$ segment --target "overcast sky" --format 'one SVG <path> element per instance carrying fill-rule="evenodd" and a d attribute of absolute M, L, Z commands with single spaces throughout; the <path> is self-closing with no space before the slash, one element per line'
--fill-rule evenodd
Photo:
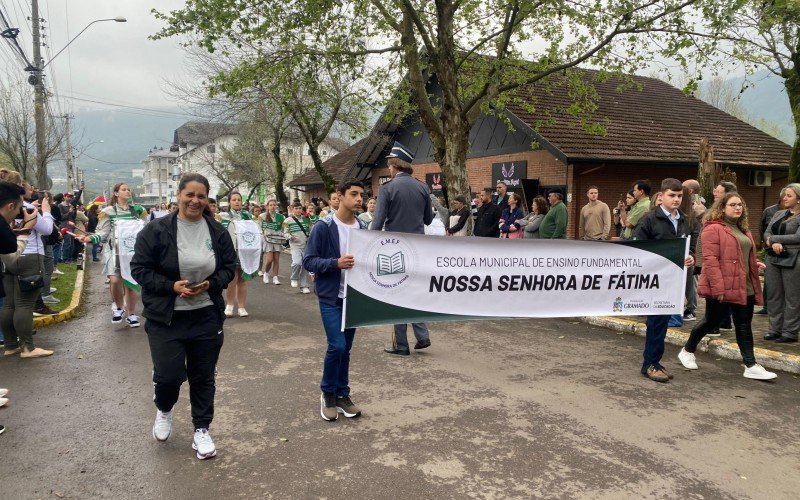
<path fill-rule="evenodd" d="M 69 49 L 58 56 L 46 71 L 52 82 L 53 77 L 63 110 L 96 109 L 104 107 L 98 104 L 66 99 L 67 96 L 147 107 L 176 105 L 164 90 L 164 80 L 186 80 L 185 55 L 176 40 L 152 41 L 146 38 L 159 29 L 160 24 L 149 11 L 155 6 L 162 11 L 178 8 L 184 4 L 182 0 L 40 0 L 40 17 L 45 18 L 45 42 L 50 46 L 44 51 L 45 63 L 49 60 L 46 54 L 55 55 L 74 36 L 93 20 L 121 16 L 127 18 L 127 23 L 104 22 L 95 24 L 73 42 Z M 3 10 L 11 17 L 10 23 L 21 28 L 19 40 L 30 59 L 32 52 L 32 43 L 30 27 L 30 0 L 2 0 Z M 0 48 L 0 66 L 4 75 L 21 72 L 21 64 L 10 57 L 9 47 L 4 44 Z"/>

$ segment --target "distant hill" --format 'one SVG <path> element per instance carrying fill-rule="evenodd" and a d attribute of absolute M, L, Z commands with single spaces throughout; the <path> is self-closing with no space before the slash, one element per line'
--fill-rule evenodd
<path fill-rule="evenodd" d="M 141 168 L 141 162 L 153 147 L 169 148 L 172 142 L 174 130 L 192 117 L 173 115 L 162 115 L 116 110 L 87 110 L 74 112 L 73 133 L 74 140 L 81 142 L 76 145 L 76 167 L 85 171 L 85 179 L 88 189 L 95 193 L 102 192 L 107 182 L 111 185 L 121 181 L 132 181 L 132 169 Z M 54 162 L 50 169 L 50 174 L 54 179 L 54 191 L 65 187 L 65 170 L 62 162 Z M 178 108 L 165 108 L 161 111 L 180 113 Z"/>
<path fill-rule="evenodd" d="M 759 120 L 774 125 L 780 133 L 776 136 L 785 142 L 791 144 L 795 134 L 789 101 L 783 84 L 783 80 L 765 69 L 746 78 L 742 77 L 729 78 L 725 80 L 729 87 L 737 92 L 744 88 L 739 99 L 742 106 L 749 116 L 751 123 L 756 126 L 760 125 Z M 709 82 L 701 82 L 700 89 L 708 88 Z"/>

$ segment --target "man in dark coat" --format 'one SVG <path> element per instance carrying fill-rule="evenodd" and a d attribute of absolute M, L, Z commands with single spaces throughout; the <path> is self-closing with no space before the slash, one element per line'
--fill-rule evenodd
<path fill-rule="evenodd" d="M 387 162 L 392 179 L 381 187 L 377 201 L 377 206 L 373 220 L 370 226 L 371 230 L 382 230 L 406 233 L 424 234 L 424 226 L 430 224 L 434 218 L 428 186 L 411 176 L 413 169 L 410 165 L 415 157 L 401 144 L 395 141 Z M 407 338 L 407 324 L 396 324 L 393 331 L 392 346 L 384 349 L 388 354 L 409 355 L 410 350 Z M 414 349 L 423 349 L 429 347 L 431 343 L 428 329 L 426 323 L 413 323 L 412 326 L 417 342 Z"/>
<path fill-rule="evenodd" d="M 499 221 L 502 214 L 500 207 L 492 200 L 492 188 L 485 188 L 481 194 L 481 199 L 482 203 L 477 212 L 475 226 L 473 232 L 474 236 L 495 238 L 499 238 L 500 232 L 499 225 Z"/>
<path fill-rule="evenodd" d="M 694 254 L 697 242 L 698 228 L 691 231 L 687 222 L 686 215 L 679 210 L 683 194 L 683 186 L 679 180 L 672 178 L 663 179 L 661 186 L 662 204 L 644 215 L 636 226 L 635 240 L 661 240 L 683 238 L 690 238 L 690 255 L 684 260 L 684 267 L 690 267 L 694 265 Z M 641 373 L 652 380 L 664 383 L 668 382 L 673 377 L 660 362 L 665 350 L 665 341 L 670 315 L 648 315 L 646 323 L 646 339 Z"/>

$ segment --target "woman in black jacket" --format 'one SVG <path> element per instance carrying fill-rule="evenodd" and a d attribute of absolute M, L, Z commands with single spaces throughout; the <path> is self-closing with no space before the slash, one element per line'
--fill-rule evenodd
<path fill-rule="evenodd" d="M 445 221 L 447 228 L 447 235 L 452 236 L 468 236 L 470 227 L 466 225 L 470 220 L 471 216 L 471 212 L 466 203 L 466 198 L 462 195 L 456 196 L 453 204 L 454 208 L 450 213 L 449 220 Z"/>
<path fill-rule="evenodd" d="M 223 341 L 224 302 L 222 292 L 233 278 L 236 267 L 236 255 L 230 235 L 207 211 L 209 182 L 201 174 L 185 174 L 178 185 L 178 211 L 151 222 L 137 236 L 131 268 L 133 277 L 142 286 L 143 315 L 147 320 L 145 325 L 154 366 L 153 375 L 157 413 L 153 429 L 154 438 L 163 442 L 169 437 L 172 427 L 172 409 L 178 398 L 181 384 L 188 376 L 193 423 L 195 430 L 192 446 L 200 460 L 216 456 L 216 449 L 208 432 L 213 416 L 215 385 L 215 368 Z"/>

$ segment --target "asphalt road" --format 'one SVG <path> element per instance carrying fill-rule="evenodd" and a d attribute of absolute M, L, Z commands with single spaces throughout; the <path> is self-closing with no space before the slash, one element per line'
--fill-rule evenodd
<path fill-rule="evenodd" d="M 357 332 L 351 363 L 352 396 L 365 412 L 360 419 L 325 422 L 319 418 L 319 381 L 325 344 L 316 299 L 289 287 L 251 283 L 249 317 L 228 320 L 219 367 L 215 420 L 211 430 L 220 454 L 213 460 L 198 461 L 190 447 L 192 433 L 186 384 L 177 407 L 173 434 L 167 443 L 156 443 L 150 435 L 153 417 L 151 366 L 144 328 L 134 330 L 110 325 L 110 300 L 97 266 L 93 267 L 84 317 L 37 333 L 39 345 L 57 350 L 51 359 L 0 358 L 0 387 L 11 388 L 11 406 L 0 409 L 0 422 L 9 429 L 0 438 L 0 498 L 8 498 L 404 498 L 511 498 L 796 498 L 800 487 L 800 428 L 797 407 L 800 396 L 800 379 L 782 373 L 774 384 L 745 380 L 739 364 L 698 354 L 699 372 L 684 372 L 677 363 L 675 347 L 667 346 L 666 364 L 677 375 L 671 384 L 658 384 L 639 376 L 643 339 L 565 320 L 516 320 L 433 324 L 431 349 L 402 359 L 381 353 L 390 327 L 365 328 Z"/>

